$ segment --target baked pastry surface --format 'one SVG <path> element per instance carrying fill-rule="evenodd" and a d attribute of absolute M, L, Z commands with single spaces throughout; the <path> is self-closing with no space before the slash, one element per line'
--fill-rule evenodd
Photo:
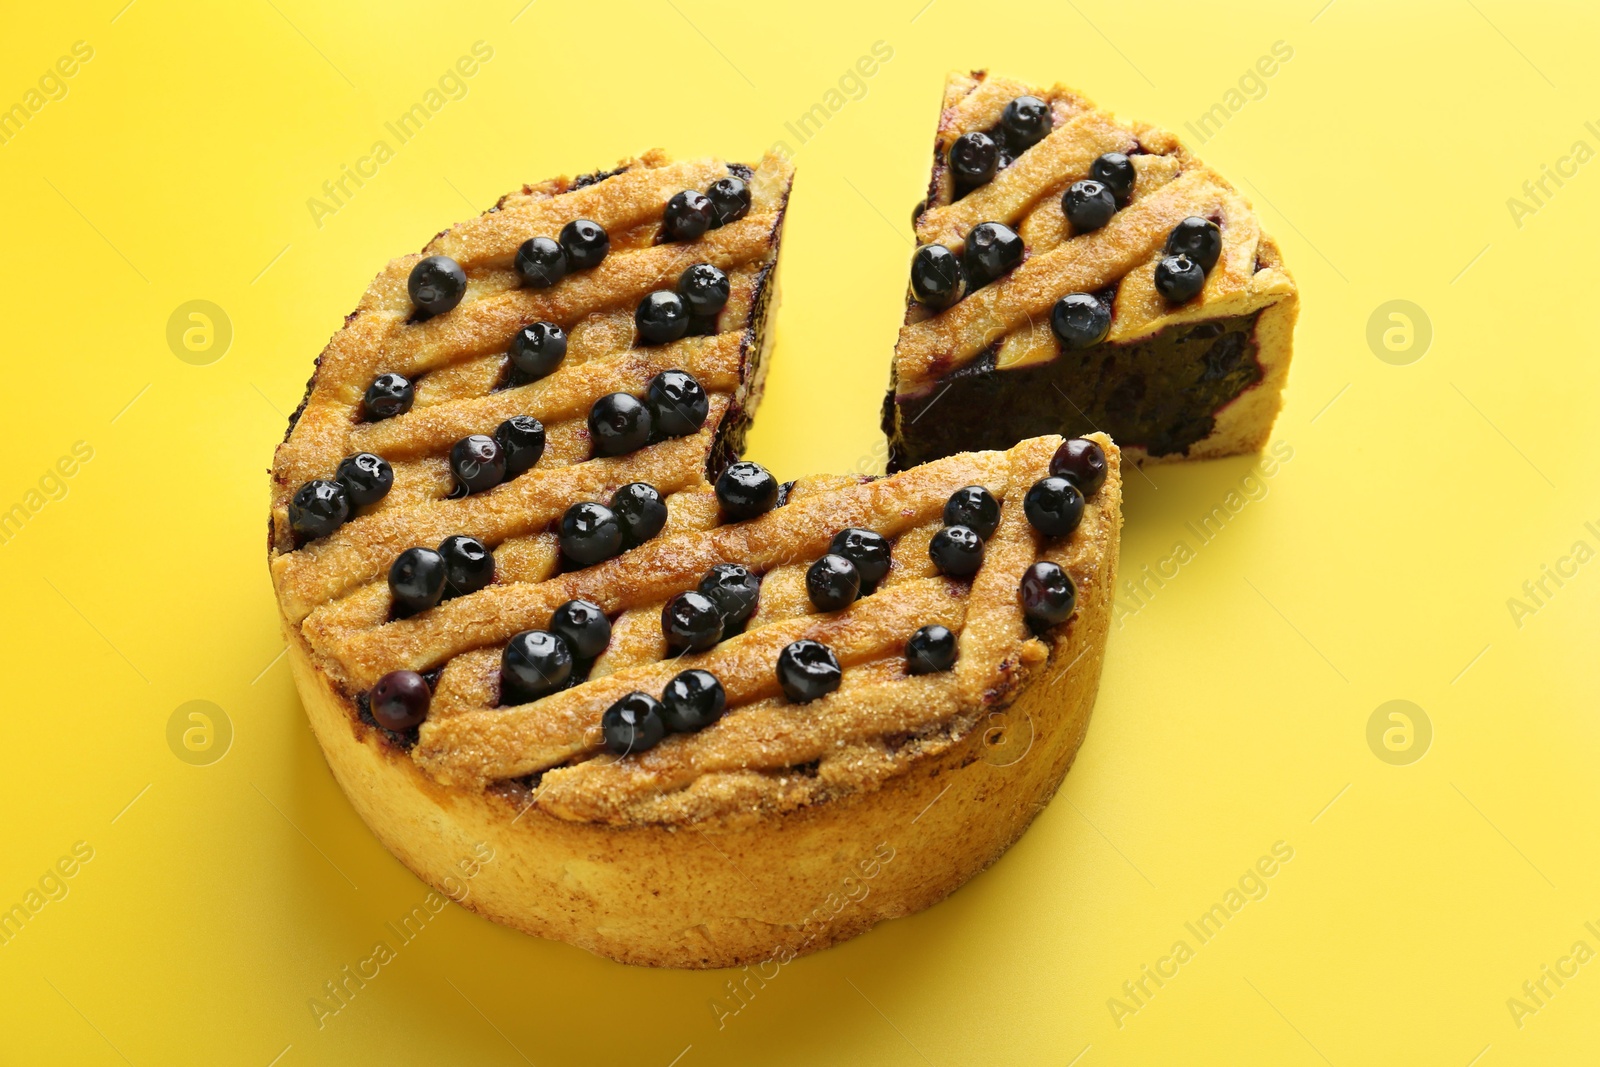
<path fill-rule="evenodd" d="M 1103 429 L 1134 462 L 1219 456 L 1256 450 L 1265 443 L 1279 407 L 1290 359 L 1298 293 L 1275 244 L 1246 200 L 1163 129 L 1117 120 L 1065 86 L 1040 89 L 980 72 L 947 78 L 927 198 L 914 214 L 919 251 L 940 244 L 970 267 L 969 237 L 984 223 L 999 223 L 1016 239 L 1015 265 L 994 279 L 968 277 L 950 299 L 909 300 L 883 416 L 892 471 L 965 449 L 998 447 L 1045 432 L 1074 436 Z M 1160 291 L 1156 274 L 1178 239 L 1174 229 L 1188 218 L 1213 223 L 1221 250 L 1197 294 L 1177 301 Z M 1108 313 L 1109 329 L 1098 339 L 1077 347 L 1054 328 L 1055 307 L 1070 293 L 1094 299 Z M 1128 188 L 1116 190 L 1116 206 L 1078 226 L 1068 219 L 1065 197 L 1097 175 L 1115 187 L 1117 166 L 1128 176 Z M 1049 115 L 1018 143 L 1010 104 L 1035 100 Z M 973 169 L 966 135 L 975 135 L 990 176 L 974 185 L 957 177 Z"/>

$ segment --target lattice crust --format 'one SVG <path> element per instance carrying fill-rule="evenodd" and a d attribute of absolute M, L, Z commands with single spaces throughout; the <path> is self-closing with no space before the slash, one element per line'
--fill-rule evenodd
<path fill-rule="evenodd" d="M 716 503 L 705 488 L 687 489 L 670 499 L 679 524 L 641 547 L 590 568 L 496 584 L 415 617 L 379 625 L 315 615 L 304 631 L 314 653 L 343 667 L 350 687 L 361 690 L 392 669 L 442 670 L 412 758 L 438 782 L 473 790 L 532 775 L 531 801 L 560 818 L 611 823 L 681 823 L 742 811 L 783 809 L 874 786 L 964 736 L 984 710 L 1010 703 L 1049 652 L 1024 619 L 1018 586 L 1025 570 L 1040 559 L 1058 562 L 1081 588 L 1099 581 L 1120 527 L 1120 486 L 1116 448 L 1099 436 L 1112 470 L 1073 535 L 1052 541 L 1039 536 L 1023 514 L 1022 496 L 1047 470 L 1061 438 L 1025 441 L 1009 451 L 957 455 L 881 480 L 818 478 L 795 483 L 783 505 L 754 520 L 718 525 Z M 546 625 L 556 607 L 573 598 L 590 599 L 614 619 L 611 643 L 585 682 L 530 703 L 500 707 L 500 653 L 514 633 Z M 613 702 L 636 689 L 659 695 L 672 676 L 692 667 L 712 672 L 727 692 L 728 712 L 699 733 L 674 735 L 647 752 L 617 758 L 601 750 L 600 717 Z M 744 632 L 703 653 L 670 656 L 660 632 L 660 607 L 720 563 L 739 563 L 761 576 L 760 604 Z M 804 573 L 846 526 L 876 531 L 893 542 L 891 571 L 875 590 L 839 612 L 819 613 L 807 598 Z M 977 575 L 965 580 L 940 576 L 927 551 L 952 492 L 972 484 L 985 485 L 1000 503 L 1001 518 Z M 784 647 L 805 637 L 829 646 L 844 669 L 840 689 L 809 704 L 791 704 L 780 691 L 774 664 Z M 937 623 L 958 634 L 959 659 L 948 673 L 908 675 L 905 642 L 918 628 Z"/>
<path fill-rule="evenodd" d="M 591 453 L 585 416 L 594 400 L 612 391 L 640 392 L 655 372 L 687 369 L 713 400 L 707 434 L 647 447 L 645 466 L 665 474 L 666 492 L 691 483 L 708 462 L 724 461 L 759 398 L 762 379 L 761 325 L 772 296 L 781 226 L 794 169 L 774 154 L 748 170 L 751 207 L 746 216 L 689 241 L 658 243 L 666 202 L 683 190 L 700 190 L 731 171 L 720 158 L 674 162 L 658 151 L 626 162 L 612 176 L 552 180 L 505 196 L 488 212 L 437 235 L 421 253 L 396 259 L 371 283 L 357 308 L 325 349 L 273 467 L 271 548 L 274 578 L 286 616 L 295 624 L 324 602 L 378 578 L 398 548 L 424 543 L 422 530 L 449 527 L 447 533 L 472 533 L 452 525 L 458 511 L 489 524 L 516 524 L 507 497 L 534 502 L 601 476 L 559 472 L 586 465 Z M 379 454 L 394 467 L 394 486 L 383 500 L 364 509 L 332 535 L 296 551 L 286 511 L 292 494 L 309 479 L 331 478 L 341 458 L 363 451 Z M 547 427 L 546 452 L 534 470 L 478 498 L 448 502 L 452 482 L 445 459 L 452 442 L 473 433 L 487 434 L 511 415 L 533 415 Z M 651 290 L 670 289 L 685 267 L 705 261 L 727 272 L 732 290 L 711 334 L 646 348 L 634 348 L 634 306 Z M 567 222 L 583 217 L 598 223 L 610 234 L 610 254 L 594 269 L 576 271 L 548 289 L 523 288 L 512 264 L 518 245 L 535 235 L 554 237 Z M 559 325 L 569 334 L 568 354 L 554 374 L 529 384 L 497 389 L 505 379 L 508 343 L 519 328 L 541 319 Z M 406 282 L 417 261 L 430 255 L 451 255 L 467 273 L 467 294 L 453 311 L 417 322 Z M 400 373 L 415 382 L 415 404 L 407 414 L 377 422 L 360 422 L 364 391 L 379 374 Z M 719 428 L 736 439 L 721 442 Z"/>
<path fill-rule="evenodd" d="M 1221 176 L 1194 157 L 1168 132 L 1145 124 L 1120 122 L 1065 86 L 1041 89 L 978 72 L 950 76 L 936 139 L 930 191 L 914 222 L 919 244 L 940 243 L 959 253 L 971 228 L 983 222 L 1002 222 L 1022 236 L 1027 252 L 1020 267 L 937 313 L 910 302 L 895 354 L 895 390 L 900 397 L 914 394 L 997 345 L 996 366 L 1003 368 L 1053 358 L 1060 349 L 1048 326 L 1052 307 L 1060 297 L 1073 292 L 1095 293 L 1116 285 L 1110 342 L 1128 342 L 1149 336 L 1173 324 L 1253 313 L 1295 295 L 1273 239 L 1264 234 L 1250 205 Z M 1020 95 L 1034 95 L 1050 105 L 1053 129 L 986 184 L 958 198 L 948 159 L 950 147 L 961 134 L 995 128 L 1007 103 Z M 1220 225 L 1224 248 L 1199 297 L 1174 308 L 1154 289 L 1153 276 L 1171 228 L 1189 215 L 1209 218 Z M 1072 237 L 1060 205 L 1061 194 L 1073 183 L 1089 177 L 1093 160 L 1108 151 L 1129 154 L 1137 175 L 1131 199 L 1102 229 Z"/>

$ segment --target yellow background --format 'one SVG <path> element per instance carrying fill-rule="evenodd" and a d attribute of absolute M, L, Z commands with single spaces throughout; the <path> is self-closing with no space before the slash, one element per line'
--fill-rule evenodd
<path fill-rule="evenodd" d="M 1593 329 L 1600 163 L 1588 162 L 1518 225 L 1506 203 L 1581 140 L 1600 150 L 1593 6 L 1491 0 L 1178 3 L 743 2 L 315 4 L 300 0 L 11 5 L 0 40 L 0 106 L 18 100 L 80 39 L 95 53 L 0 151 L 7 375 L 0 510 L 20 502 L 79 440 L 94 453 L 0 550 L 6 689 L 0 908 L 20 901 L 77 841 L 95 854 L 0 952 L 0 1061 L 20 1064 L 613 1063 L 1132 1064 L 1541 1064 L 1591 1062 L 1600 1032 L 1600 962 L 1590 962 L 1519 1028 L 1505 1002 L 1600 924 L 1596 616 L 1600 562 L 1588 562 L 1519 626 L 1506 602 L 1600 525 L 1594 425 L 1600 378 Z M 944 71 L 984 65 L 1032 81 L 1064 80 L 1121 114 L 1188 131 L 1279 40 L 1294 54 L 1198 151 L 1253 199 L 1303 287 L 1297 354 L 1276 438 L 1294 457 L 1257 482 L 1248 457 L 1129 475 L 1123 563 L 1131 578 L 1187 540 L 1194 556 L 1115 629 L 1089 740 L 1060 794 L 1016 849 L 943 905 L 787 967 L 720 1030 L 710 1006 L 728 976 L 629 969 L 449 909 L 320 1031 L 307 1004 L 425 894 L 362 826 L 328 775 L 287 676 L 264 560 L 266 467 L 318 351 L 379 266 L 524 181 L 589 170 L 648 147 L 749 159 L 787 139 L 800 167 L 787 230 L 775 368 L 750 453 L 783 476 L 876 465 L 877 420 Z M 336 213 L 315 224 L 307 204 L 479 39 L 494 57 Z M 233 343 L 209 366 L 180 362 L 166 342 L 168 316 L 195 298 L 225 309 Z M 191 699 L 220 706 L 234 734 L 222 760 L 191 766 L 168 748 L 168 718 Z M 1434 330 L 1422 359 L 1392 366 L 1368 347 L 1368 317 L 1391 299 L 1418 304 Z M 1373 710 L 1397 698 L 1423 708 L 1434 737 L 1420 761 L 1391 766 L 1366 741 Z M 1295 854 L 1209 945 L 1184 930 L 1280 840 Z M 785 130 L 881 40 L 894 54 L 803 146 Z M 1119 1027 L 1106 1003 L 1182 937 L 1195 957 Z M 1204 546 L 1187 527 L 1241 486 L 1265 486 Z"/>

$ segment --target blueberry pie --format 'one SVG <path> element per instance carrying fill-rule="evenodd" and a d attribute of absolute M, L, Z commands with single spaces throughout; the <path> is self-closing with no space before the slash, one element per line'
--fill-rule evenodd
<path fill-rule="evenodd" d="M 1290 358 L 1298 293 L 1275 244 L 1246 200 L 1163 129 L 1117 120 L 1068 88 L 1037 89 L 979 72 L 947 79 L 927 197 L 914 213 L 917 248 L 910 263 L 907 316 L 897 344 L 892 386 L 883 411 L 891 471 L 970 449 L 1001 448 L 1036 434 L 1106 432 L 1132 461 L 1220 456 L 1256 450 L 1264 444 L 1278 410 Z"/>

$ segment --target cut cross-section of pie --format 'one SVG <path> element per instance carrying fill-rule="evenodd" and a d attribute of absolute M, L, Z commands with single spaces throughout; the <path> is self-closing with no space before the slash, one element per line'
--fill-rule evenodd
<path fill-rule="evenodd" d="M 905 326 L 901 329 L 884 419 L 893 471 L 966 449 L 1002 447 L 1037 434 L 1107 432 L 1133 461 L 1204 458 L 1257 450 L 1265 443 L 1276 415 L 1290 357 L 1298 293 L 1276 246 L 1243 196 L 1163 129 L 1118 121 L 1066 87 L 1038 89 L 980 72 L 949 76 L 927 198 L 914 215 L 917 240 Z"/>
<path fill-rule="evenodd" d="M 354 521 L 327 539 L 274 559 L 295 678 L 335 776 L 379 838 L 421 877 L 485 916 L 626 962 L 691 968 L 792 959 L 937 902 L 997 858 L 1048 801 L 1078 750 L 1095 697 L 1107 635 L 1121 519 L 1119 453 L 1104 435 L 1087 440 L 1030 439 L 1007 450 L 955 455 L 884 479 L 826 475 L 781 485 L 756 463 L 733 463 L 712 485 L 682 479 L 681 459 L 664 446 L 553 470 L 535 494 L 501 486 L 506 507 L 478 507 L 479 496 L 429 501 Z M 660 486 L 666 524 L 615 556 L 586 564 L 569 556 L 558 516 L 574 502 L 602 500 L 640 483 Z M 446 599 L 405 605 L 426 583 L 434 553 L 448 573 Z M 434 546 L 459 535 L 474 538 L 488 561 Z"/>

